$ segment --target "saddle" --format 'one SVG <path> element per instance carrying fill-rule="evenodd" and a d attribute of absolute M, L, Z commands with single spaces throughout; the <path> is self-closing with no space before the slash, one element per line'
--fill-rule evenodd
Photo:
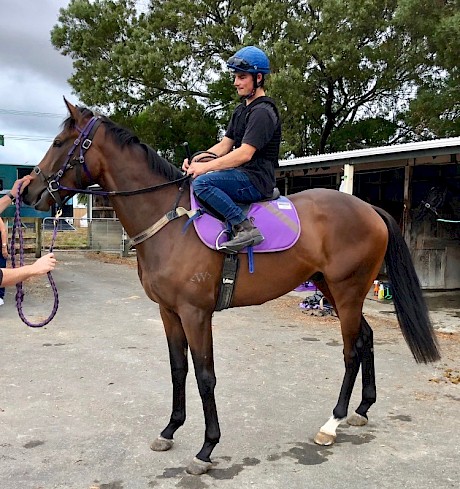
<path fill-rule="evenodd" d="M 245 204 L 240 204 L 247 216 L 261 232 L 265 239 L 258 245 L 253 248 L 254 253 L 261 253 L 281 251 L 288 249 L 296 243 L 300 235 L 300 223 L 297 212 L 292 202 L 286 197 L 281 195 L 276 188 L 272 197 L 249 205 Z M 205 209 L 195 196 L 191 187 L 190 192 L 191 210 L 198 210 L 198 217 L 193 220 L 195 231 L 203 243 L 211 249 L 220 250 L 220 244 L 228 240 L 231 227 Z M 239 251 L 243 254 L 248 252 L 247 248 Z"/>

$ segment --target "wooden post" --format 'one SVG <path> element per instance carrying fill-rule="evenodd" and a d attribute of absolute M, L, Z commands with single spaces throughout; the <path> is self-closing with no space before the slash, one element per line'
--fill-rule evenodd
<path fill-rule="evenodd" d="M 354 169 L 354 165 L 349 164 L 345 164 L 344 167 L 344 187 L 343 191 L 346 193 L 353 194 L 353 185 Z"/>
<path fill-rule="evenodd" d="M 338 190 L 340 187 L 341 181 L 342 179 L 341 172 L 337 172 L 336 175 L 336 189 Z"/>
<path fill-rule="evenodd" d="M 128 245 L 129 241 L 129 237 L 126 232 L 124 228 L 122 228 L 122 257 L 128 257 L 129 255 L 129 247 Z"/>
<path fill-rule="evenodd" d="M 410 215 L 412 195 L 411 188 L 411 183 L 412 179 L 413 169 L 414 160 L 412 160 L 412 165 L 410 159 L 407 166 L 405 166 L 404 190 L 403 203 L 403 227 L 402 231 L 407 244 L 410 246 L 410 230 L 411 226 Z"/>
<path fill-rule="evenodd" d="M 41 257 L 42 243 L 42 221 L 40 218 L 36 218 L 35 221 L 35 226 L 36 244 L 35 255 L 36 259 Z"/>

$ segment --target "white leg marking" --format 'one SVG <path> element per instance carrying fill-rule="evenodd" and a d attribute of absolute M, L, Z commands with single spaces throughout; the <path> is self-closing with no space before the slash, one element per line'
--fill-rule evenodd
<path fill-rule="evenodd" d="M 327 422 L 320 428 L 320 432 L 336 437 L 336 430 L 337 428 L 345 418 L 339 419 L 338 419 L 333 416 L 331 416 Z"/>

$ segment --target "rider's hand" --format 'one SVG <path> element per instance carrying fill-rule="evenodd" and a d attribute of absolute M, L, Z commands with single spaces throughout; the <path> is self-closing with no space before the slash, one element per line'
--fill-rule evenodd
<path fill-rule="evenodd" d="M 187 170 L 187 174 L 192 176 L 192 178 L 195 178 L 208 172 L 209 171 L 208 167 L 209 166 L 204 163 L 198 163 L 194 161 L 188 168 Z"/>
<path fill-rule="evenodd" d="M 189 160 L 188 158 L 185 158 L 183 162 L 182 169 L 183 171 L 187 171 L 190 165 Z"/>

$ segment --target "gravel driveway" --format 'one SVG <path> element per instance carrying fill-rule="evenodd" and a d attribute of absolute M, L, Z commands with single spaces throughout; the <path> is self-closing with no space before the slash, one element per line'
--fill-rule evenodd
<path fill-rule="evenodd" d="M 54 275 L 61 298 L 57 317 L 45 329 L 29 329 L 18 319 L 11 288 L 0 311 L 2 349 L 0 403 L 1 438 L 0 447 L 0 487 L 7 489 L 48 489 L 249 488 L 329 489 L 340 488 L 447 488 L 460 486 L 458 413 L 459 409 L 460 349 L 459 334 L 438 333 L 443 355 L 440 363 L 428 366 L 415 364 L 390 311 L 366 300 L 367 319 L 374 329 L 378 398 L 370 413 L 370 423 L 362 428 L 341 426 L 334 447 L 318 447 L 311 441 L 318 428 L 326 421 L 335 405 L 343 373 L 342 347 L 338 319 L 331 317 L 313 317 L 300 311 L 298 294 L 290 294 L 264 305 L 220 312 L 213 317 L 217 382 L 216 394 L 222 432 L 221 442 L 214 451 L 215 468 L 201 478 L 185 474 L 185 467 L 200 448 L 204 434 L 203 417 L 193 373 L 188 377 L 188 422 L 176 433 L 176 444 L 170 452 L 153 453 L 148 446 L 170 419 L 171 389 L 167 348 L 157 305 L 145 298 L 134 266 L 102 262 L 77 253 L 58 253 L 59 265 Z M 27 286 L 24 312 L 33 320 L 48 315 L 52 305 L 51 291 L 40 278 Z M 360 388 L 357 384 L 351 407 L 357 407 Z M 448 311 L 454 325 L 455 312 Z"/>

